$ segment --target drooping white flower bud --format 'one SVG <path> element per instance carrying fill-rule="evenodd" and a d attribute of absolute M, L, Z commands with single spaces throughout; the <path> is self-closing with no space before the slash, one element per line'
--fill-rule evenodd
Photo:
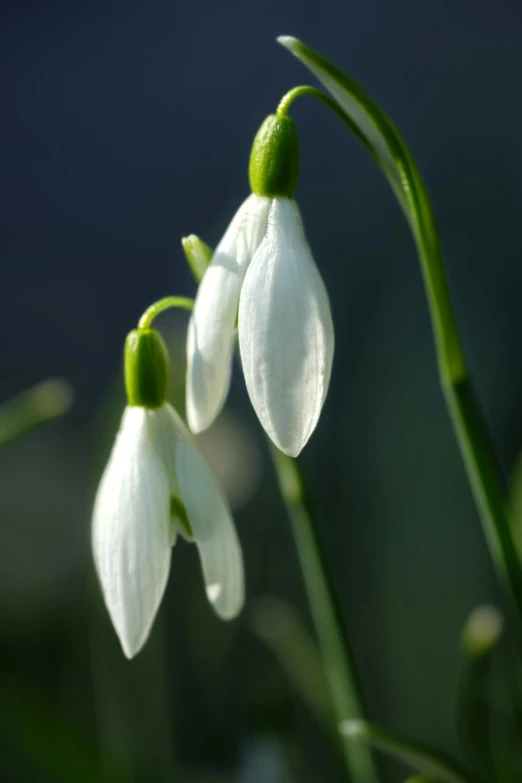
<path fill-rule="evenodd" d="M 198 290 L 187 338 L 187 416 L 192 431 L 200 432 L 210 425 L 221 410 L 228 393 L 236 322 L 246 384 L 254 408 L 268 435 L 281 450 L 294 457 L 300 452 L 315 428 L 328 390 L 334 347 L 334 335 L 328 296 L 306 240 L 298 208 L 292 198 L 297 179 L 299 160 L 298 142 L 294 124 L 290 118 L 277 114 L 266 118 L 255 138 L 250 161 L 250 180 L 253 193 L 240 207 L 217 248 Z"/>
<path fill-rule="evenodd" d="M 99 486 L 93 511 L 92 540 L 94 559 L 106 605 L 126 656 L 130 659 L 140 650 L 148 637 L 168 580 L 172 547 L 178 531 L 195 544 L 199 551 L 208 599 L 220 617 L 229 620 L 238 614 L 244 602 L 244 583 L 242 554 L 228 506 L 210 470 L 176 412 L 164 399 L 167 370 L 167 357 L 160 335 L 151 328 L 130 332 L 125 349 L 125 374 L 128 402 L 113 449 Z"/>

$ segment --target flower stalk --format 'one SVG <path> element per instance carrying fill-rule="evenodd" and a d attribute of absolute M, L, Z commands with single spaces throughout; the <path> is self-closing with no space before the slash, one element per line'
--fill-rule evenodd
<path fill-rule="evenodd" d="M 191 311 L 194 305 L 194 300 L 190 298 L 179 296 L 168 296 L 157 301 L 150 305 L 140 318 L 138 325 L 138 329 L 146 329 L 150 328 L 154 319 L 162 312 L 170 308 L 179 308 Z"/>
<path fill-rule="evenodd" d="M 267 435 L 268 449 L 276 475 L 282 498 L 290 523 L 313 620 L 316 630 L 323 664 L 330 691 L 331 700 L 337 721 L 343 720 L 346 716 L 363 717 L 362 702 L 356 669 L 349 639 L 344 622 L 341 605 L 330 572 L 321 538 L 320 524 L 314 511 L 299 460 L 291 458 L 277 448 Z M 380 779 L 369 749 L 341 737 L 343 754 L 349 778 L 353 783 L 379 783 Z M 239 363 L 241 358 L 237 343 L 236 353 Z"/>
<path fill-rule="evenodd" d="M 308 599 L 317 634 L 336 719 L 340 722 L 348 716 L 361 718 L 363 714 L 362 698 L 353 654 L 344 621 L 342 609 L 322 542 L 319 521 L 315 513 L 299 459 L 292 459 L 280 451 L 269 441 L 269 449 L 283 501 L 290 521 Z M 353 783 L 378 783 L 379 775 L 370 751 L 365 745 L 351 742 L 348 737 L 342 736 L 342 748 L 347 770 Z"/>

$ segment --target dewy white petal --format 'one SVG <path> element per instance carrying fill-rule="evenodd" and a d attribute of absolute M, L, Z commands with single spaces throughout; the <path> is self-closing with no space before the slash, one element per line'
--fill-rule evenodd
<path fill-rule="evenodd" d="M 230 381 L 234 331 L 241 285 L 249 264 L 266 231 L 267 219 L 271 199 L 251 194 L 240 207 L 219 244 L 200 285 L 188 329 L 187 346 L 187 416 L 192 432 L 199 432 L 207 428 L 217 416 L 225 401 Z"/>
<path fill-rule="evenodd" d="M 100 484 L 94 507 L 92 537 L 94 558 L 106 605 L 126 656 L 130 658 L 140 650 L 148 636 L 164 592 L 169 572 L 171 552 L 169 538 L 169 491 L 167 475 L 161 459 L 154 447 L 149 420 L 156 414 L 141 407 L 128 407 L 125 412 L 117 439 Z"/>
<path fill-rule="evenodd" d="M 327 293 L 310 251 L 295 202 L 284 198 L 275 198 L 270 209 L 267 233 L 248 270 L 242 287 L 239 310 L 239 340 L 245 380 L 252 403 L 265 430 L 279 449 L 295 457 L 306 443 L 317 423 L 326 395 L 330 378 L 334 346 L 334 333 Z"/>
<path fill-rule="evenodd" d="M 242 553 L 230 511 L 209 467 L 197 449 L 176 412 L 168 406 L 171 419 L 171 428 L 176 432 L 176 466 L 181 495 L 200 555 L 208 599 L 219 616 L 224 619 L 231 619 L 239 613 L 244 603 L 244 577 Z"/>

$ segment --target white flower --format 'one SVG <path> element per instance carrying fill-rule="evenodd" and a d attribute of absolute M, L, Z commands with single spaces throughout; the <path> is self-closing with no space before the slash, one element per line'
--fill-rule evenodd
<path fill-rule="evenodd" d="M 98 490 L 93 515 L 92 540 L 95 563 L 106 605 L 126 656 L 130 659 L 139 651 L 147 639 L 165 589 L 170 568 L 171 550 L 178 532 L 182 532 L 198 546 L 208 599 L 220 617 L 230 620 L 240 612 L 244 599 L 244 584 L 242 554 L 229 509 L 208 466 L 199 453 L 179 417 L 170 405 L 164 403 L 160 408 L 126 407 L 118 435 Z"/>
<path fill-rule="evenodd" d="M 266 432 L 281 450 L 295 457 L 307 442 L 317 423 L 328 389 L 334 349 L 334 333 L 327 293 L 308 246 L 297 205 L 293 199 L 252 194 L 240 207 L 215 252 L 199 288 L 188 331 L 187 412 L 190 429 L 196 433 L 209 426 L 222 408 L 229 388 L 234 337 L 237 315 L 240 351 L 247 388 L 254 408 Z"/>

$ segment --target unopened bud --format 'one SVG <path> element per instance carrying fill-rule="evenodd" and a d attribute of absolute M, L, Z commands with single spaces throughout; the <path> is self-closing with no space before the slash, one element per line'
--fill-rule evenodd
<path fill-rule="evenodd" d="M 129 406 L 141 406 L 147 408 L 156 408 L 162 406 L 165 400 L 168 369 L 168 353 L 161 335 L 152 328 L 132 330 L 126 338 L 124 352 L 124 365 L 125 385 Z"/>

